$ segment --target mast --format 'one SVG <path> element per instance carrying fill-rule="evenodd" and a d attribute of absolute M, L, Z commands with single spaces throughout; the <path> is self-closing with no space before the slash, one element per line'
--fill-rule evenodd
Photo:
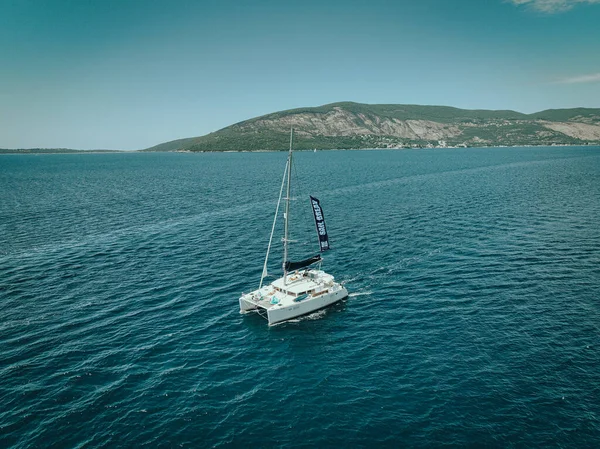
<path fill-rule="evenodd" d="M 290 205 L 290 188 L 292 165 L 293 132 L 294 133 L 293 126 L 290 130 L 290 144 L 287 165 L 287 177 L 286 202 L 284 217 L 284 236 L 283 240 L 284 246 L 283 271 L 284 271 L 284 285 L 288 284 L 287 283 L 287 276 L 286 263 L 288 256 L 288 228 Z"/>
<path fill-rule="evenodd" d="M 267 266 L 273 237 L 277 220 L 278 214 L 279 209 L 282 197 L 283 190 L 285 183 L 287 175 L 288 166 L 287 161 L 282 179 L 277 205 L 275 213 L 267 250 L 263 267 L 263 269 L 259 285 L 259 289 L 262 288 L 263 280 L 268 274 Z"/>

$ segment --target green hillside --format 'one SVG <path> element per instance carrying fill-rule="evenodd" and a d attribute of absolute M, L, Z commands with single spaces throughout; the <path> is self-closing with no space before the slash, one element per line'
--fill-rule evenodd
<path fill-rule="evenodd" d="M 583 108 L 548 110 L 532 114 L 525 114 L 510 110 L 468 110 L 444 106 L 435 106 L 388 104 L 371 105 L 351 102 L 342 102 L 315 107 L 300 108 L 276 112 L 240 122 L 204 136 L 176 140 L 151 147 L 145 151 L 260 151 L 285 150 L 288 146 L 290 126 L 296 130 L 295 149 L 335 149 L 470 146 L 567 145 L 600 144 L 600 109 Z"/>

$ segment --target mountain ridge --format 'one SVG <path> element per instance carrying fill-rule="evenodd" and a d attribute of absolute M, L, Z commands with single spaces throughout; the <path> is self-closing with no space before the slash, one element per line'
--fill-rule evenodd
<path fill-rule="evenodd" d="M 345 101 L 314 107 L 305 107 L 273 112 L 239 122 L 203 136 L 178 139 L 162 143 L 139 151 L 188 152 L 211 151 L 275 151 L 286 150 L 289 146 L 289 128 L 295 128 L 295 148 L 299 150 L 318 149 L 420 148 L 425 147 L 464 147 L 554 145 L 600 145 L 600 108 L 549 109 L 529 114 L 511 110 L 464 109 L 447 106 L 400 104 L 368 104 Z M 36 149 L 0 149 L 0 153 L 70 153 L 89 151 L 60 148 L 56 149 L 40 148 Z M 104 152 L 108 150 L 95 150 L 92 152 Z"/>
<path fill-rule="evenodd" d="M 338 102 L 315 107 L 306 107 L 274 112 L 239 122 L 203 136 L 173 140 L 148 148 L 143 151 L 252 151 L 285 150 L 288 146 L 289 128 L 294 127 L 296 134 L 295 149 L 336 149 L 477 146 L 564 145 L 600 144 L 600 109 L 588 108 L 550 109 L 530 114 L 509 110 L 462 109 L 449 106 L 440 106 L 397 104 L 367 104 L 351 102 Z"/>

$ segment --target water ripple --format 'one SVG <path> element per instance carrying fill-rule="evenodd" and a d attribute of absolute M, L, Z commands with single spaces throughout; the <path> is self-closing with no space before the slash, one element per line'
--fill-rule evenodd
<path fill-rule="evenodd" d="M 594 447 L 600 438 L 600 302 L 600 148 L 583 148 L 546 148 L 298 153 L 298 168 L 310 166 L 313 185 L 300 182 L 295 196 L 302 198 L 309 187 L 325 207 L 334 250 L 325 256 L 328 269 L 349 288 L 350 298 L 335 306 L 269 329 L 260 317 L 238 315 L 238 293 L 255 287 L 259 279 L 284 154 L 114 155 L 10 156 L 0 168 L 0 312 L 0 447 L 214 446 L 335 446 L 350 443 L 357 446 L 557 446 Z M 293 228 L 298 258 L 313 250 L 313 224 Z M 277 241 L 270 268 L 275 274 L 280 264 Z M 294 208 L 297 219 L 308 216 Z"/>

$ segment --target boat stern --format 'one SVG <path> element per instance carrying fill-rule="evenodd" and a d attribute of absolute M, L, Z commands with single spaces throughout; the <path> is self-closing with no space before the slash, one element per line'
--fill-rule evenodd
<path fill-rule="evenodd" d="M 240 310 L 240 314 L 245 314 L 255 310 L 258 308 L 253 299 L 251 294 L 243 294 L 239 299 Z"/>

